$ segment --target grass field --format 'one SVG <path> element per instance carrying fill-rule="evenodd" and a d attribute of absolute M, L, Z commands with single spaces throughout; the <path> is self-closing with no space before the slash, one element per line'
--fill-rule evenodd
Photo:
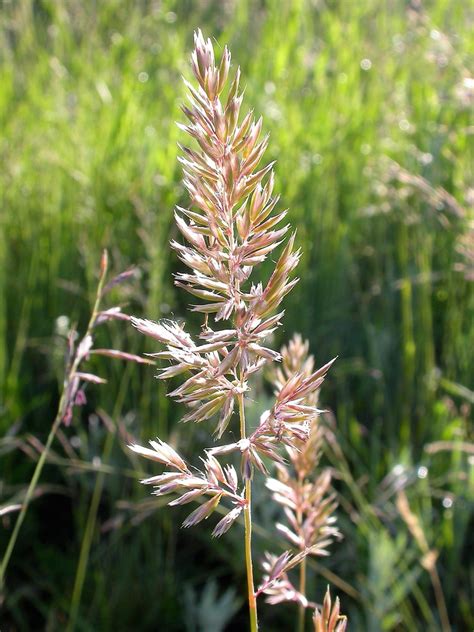
<path fill-rule="evenodd" d="M 345 537 L 328 559 L 311 566 L 309 592 L 320 601 L 329 582 L 339 595 L 354 631 L 448 630 L 430 569 L 437 569 L 452 631 L 462 632 L 474 628 L 472 547 L 474 484 L 472 407 L 474 403 L 474 248 L 473 107 L 474 9 L 466 2 L 385 0 L 271 0 L 134 1 L 2 0 L 0 16 L 0 188 L 2 192 L 0 222 L 0 509 L 21 501 L 53 419 L 61 386 L 68 325 L 86 325 L 97 281 L 101 249 L 108 248 L 115 273 L 137 264 L 140 273 L 110 298 L 132 314 L 153 319 L 186 315 L 187 297 L 173 288 L 172 273 L 181 266 L 167 244 L 176 234 L 172 207 L 187 204 L 177 157 L 183 134 L 173 122 L 183 120 L 181 74 L 187 77 L 193 30 L 198 26 L 221 47 L 228 42 L 244 78 L 246 104 L 264 117 L 265 130 L 270 131 L 269 159 L 276 159 L 277 187 L 303 250 L 298 286 L 285 303 L 285 326 L 277 345 L 299 330 L 307 338 L 319 364 L 340 356 L 321 394 L 335 438 L 324 457 L 334 470 L 334 486 L 339 498 L 338 522 Z M 168 401 L 151 368 L 96 358 L 90 365 L 109 381 L 106 387 L 88 387 L 88 401 L 58 436 L 11 561 L 0 619 L 1 631 L 63 630 L 76 607 L 78 630 L 244 630 L 246 617 L 241 595 L 245 579 L 239 537 L 230 532 L 225 543 L 208 540 L 206 528 L 180 531 L 181 510 L 161 511 L 138 484 L 142 463 L 125 453 L 126 438 L 175 437 L 185 455 L 203 444 L 202 428 L 176 425 L 182 411 Z M 103 327 L 99 345 L 134 352 L 152 351 L 125 322 Z M 257 500 L 256 557 L 273 541 L 275 514 Z M 294 608 L 262 606 L 263 630 L 293 630 Z M 11 513 L 3 515 L 0 542 L 2 552 L 15 518 Z M 264 410 L 269 394 L 262 384 L 254 415 Z M 401 489 L 406 493 L 411 513 L 401 510 Z M 417 523 L 427 541 L 414 537 Z"/>

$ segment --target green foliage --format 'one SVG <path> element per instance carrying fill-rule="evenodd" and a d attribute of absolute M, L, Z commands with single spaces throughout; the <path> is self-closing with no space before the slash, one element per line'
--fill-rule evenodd
<path fill-rule="evenodd" d="M 65 337 L 60 315 L 83 324 L 90 310 L 102 247 L 109 247 L 116 272 L 137 263 L 143 274 L 127 293 L 118 295 L 128 312 L 147 318 L 185 314 L 184 293 L 173 290 L 171 273 L 180 267 L 166 244 L 175 233 L 172 208 L 185 200 L 177 158 L 179 108 L 184 92 L 179 75 L 187 75 L 193 28 L 199 26 L 222 45 L 228 43 L 247 80 L 246 97 L 272 134 L 269 159 L 277 159 L 276 182 L 303 251 L 299 284 L 286 304 L 285 338 L 296 329 L 309 339 L 318 364 L 340 355 L 322 396 L 334 413 L 338 447 L 329 446 L 327 457 L 339 475 L 340 527 L 346 538 L 323 567 L 315 567 L 307 593 L 320 600 L 328 582 L 334 582 L 353 630 L 439 629 L 439 615 L 421 553 L 395 505 L 397 488 L 406 487 L 411 509 L 423 526 L 429 546 L 439 552 L 438 567 L 453 630 L 472 629 L 472 575 L 466 563 L 472 521 L 473 457 L 468 451 L 474 368 L 474 295 L 460 247 L 472 229 L 472 92 L 468 70 L 473 57 L 472 13 L 462 1 L 404 2 L 293 0 L 287 2 L 190 0 L 80 2 L 19 0 L 3 3 L 0 19 L 0 144 L 2 205 L 0 216 L 0 347 L 1 505 L 20 500 L 37 454 L 31 435 L 43 441 L 48 434 L 62 377 Z M 151 369 L 94 358 L 109 387 L 88 392 L 89 402 L 56 444 L 42 482 L 43 495 L 32 504 L 7 579 L 6 630 L 65 629 L 81 545 L 100 472 L 100 492 L 77 630 L 179 629 L 183 629 L 197 605 L 183 587 L 214 576 L 219 583 L 219 598 L 209 586 L 203 596 L 220 605 L 233 601 L 226 584 L 242 582 L 240 553 L 230 533 L 227 547 L 199 534 L 178 531 L 179 518 L 156 510 L 159 501 L 145 500 L 136 482 L 142 465 L 121 450 L 128 432 L 143 437 L 176 435 L 185 454 L 201 443 L 200 427 L 176 426 L 181 411 L 170 406 Z M 142 340 L 123 323 L 112 323 L 102 346 L 141 352 Z M 271 513 L 262 508 L 256 543 L 263 550 L 274 532 Z M 268 629 L 284 629 L 295 613 L 282 607 L 281 615 L 268 614 Z M 110 415 L 117 433 L 110 442 L 102 411 Z M 231 563 L 234 576 L 222 578 L 218 570 Z M 254 415 L 264 408 L 264 389 Z"/>

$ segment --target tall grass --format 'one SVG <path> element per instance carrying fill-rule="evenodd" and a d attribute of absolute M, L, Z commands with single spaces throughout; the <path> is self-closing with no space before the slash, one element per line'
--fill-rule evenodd
<path fill-rule="evenodd" d="M 440 617 L 418 546 L 396 506 L 396 491 L 402 486 L 431 547 L 439 552 L 437 566 L 453 630 L 473 628 L 471 575 L 465 564 L 474 478 L 469 433 L 473 392 L 474 296 L 458 246 L 472 223 L 472 92 L 468 69 L 472 61 L 472 11 L 466 3 L 437 0 L 424 4 L 399 0 L 355 2 L 295 0 L 284 2 L 131 2 L 81 3 L 22 0 L 3 3 L 1 15 L 0 139 L 2 205 L 0 215 L 0 401 L 2 506 L 21 501 L 41 446 L 31 438 L 46 439 L 62 369 L 61 315 L 82 323 L 91 309 L 98 253 L 107 245 L 116 270 L 138 263 L 144 275 L 124 300 L 136 314 L 181 316 L 187 306 L 170 285 L 170 272 L 179 267 L 166 245 L 172 233 L 172 208 L 185 199 L 176 158 L 180 132 L 176 127 L 192 31 L 198 25 L 230 45 L 247 79 L 246 98 L 271 130 L 270 159 L 277 158 L 277 179 L 305 254 L 298 270 L 302 281 L 286 305 L 286 327 L 308 337 L 316 360 L 339 355 L 338 368 L 327 382 L 324 403 L 335 412 L 338 452 L 329 448 L 327 458 L 338 477 L 339 522 L 346 537 L 328 566 L 309 566 L 308 593 L 320 595 L 334 578 L 354 629 L 395 630 L 440 627 Z M 3 616 L 9 629 L 62 629 L 68 616 L 84 530 L 92 531 L 77 630 L 153 628 L 158 619 L 170 630 L 184 628 L 182 585 L 193 591 L 211 576 L 223 592 L 229 578 L 221 569 L 233 566 L 233 584 L 241 580 L 238 544 L 224 553 L 203 540 L 190 540 L 148 502 L 134 483 L 139 466 L 120 449 L 128 433 L 144 438 L 173 433 L 177 414 L 147 370 L 124 374 L 122 367 L 99 363 L 109 382 L 53 447 L 39 495 L 32 504 L 11 563 Z M 257 545 L 263 552 L 274 517 L 255 491 Z M 135 338 L 119 323 L 107 334 L 111 347 L 137 351 Z M 189 575 L 197 548 L 210 562 L 201 575 Z M 111 442 L 103 411 L 112 414 L 119 440 Z M 1 546 L 3 550 L 15 516 L 5 514 Z M 273 630 L 286 624 L 280 610 L 277 620 L 261 621 Z M 200 429 L 181 440 L 201 447 Z M 265 408 L 263 387 L 253 415 Z"/>

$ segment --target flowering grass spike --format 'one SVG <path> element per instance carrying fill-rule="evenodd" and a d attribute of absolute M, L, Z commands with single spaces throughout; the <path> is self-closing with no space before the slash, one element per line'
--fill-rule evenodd
<path fill-rule="evenodd" d="M 177 273 L 175 282 L 197 299 L 190 309 L 203 313 L 203 326 L 196 340 L 178 322 L 132 319 L 134 326 L 142 333 L 162 343 L 165 348 L 152 356 L 171 362 L 159 373 L 160 380 L 182 375 L 185 381 L 169 394 L 189 409 L 182 421 L 202 422 L 215 418 L 214 434 L 220 439 L 235 416 L 239 418 L 240 440 L 208 449 L 199 470 L 186 464 L 172 447 L 161 441 L 151 441 L 151 448 L 130 446 L 136 453 L 165 465 L 166 472 L 142 482 L 154 485 L 157 496 L 178 492 L 182 495 L 168 504 L 182 504 L 195 500 L 201 504 L 186 519 L 183 526 L 188 527 L 208 518 L 221 502 L 228 506 L 228 512 L 214 528 L 213 535 L 221 537 L 244 512 L 246 570 L 251 631 L 258 630 L 256 598 L 258 594 L 254 587 L 251 536 L 252 479 L 255 468 L 267 476 L 266 459 L 284 464 L 283 447 L 299 446 L 308 439 L 319 411 L 310 396 L 319 389 L 332 361 L 316 371 L 295 371 L 278 392 L 274 406 L 262 416 L 258 427 L 248 434 L 245 416 L 245 398 L 250 389 L 249 378 L 267 364 L 281 359 L 280 354 L 268 347 L 266 341 L 279 325 L 284 313 L 280 307 L 282 300 L 298 281 L 293 275 L 300 256 L 299 250 L 295 250 L 295 233 L 290 234 L 266 283 L 252 281 L 253 270 L 286 240 L 291 227 L 282 223 L 288 212 L 276 210 L 279 197 L 273 194 L 274 183 L 273 162 L 261 165 L 268 142 L 268 135 L 262 137 L 262 119 L 255 120 L 252 111 L 240 116 L 243 94 L 240 90 L 240 69 L 230 78 L 231 56 L 226 46 L 219 64 L 215 60 L 212 43 L 197 30 L 191 59 L 196 85 L 186 82 L 189 104 L 182 107 L 189 123 L 180 126 L 193 143 L 193 147 L 181 146 L 185 186 L 192 200 L 189 208 L 176 208 L 175 219 L 185 243 L 174 241 L 170 244 L 189 271 Z M 240 456 L 240 477 L 231 465 L 222 466 L 217 459 L 234 452 Z M 310 549 L 293 557 L 289 563 L 296 566 Z M 288 564 L 280 564 L 275 579 L 287 570 Z"/>

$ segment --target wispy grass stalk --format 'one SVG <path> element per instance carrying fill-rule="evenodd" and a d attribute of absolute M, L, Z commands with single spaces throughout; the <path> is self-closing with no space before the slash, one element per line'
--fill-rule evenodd
<path fill-rule="evenodd" d="M 97 473 L 82 540 L 79 558 L 77 566 L 70 606 L 68 614 L 69 618 L 67 628 L 67 632 L 72 632 L 76 628 L 80 605 L 83 587 L 86 575 L 91 547 L 97 522 L 97 515 L 103 491 L 105 476 L 105 472 L 102 470 Z M 111 454 L 115 439 L 115 431 L 108 430 L 107 437 L 104 446 L 101 458 L 101 463 L 107 464 Z"/>
<path fill-rule="evenodd" d="M 273 556 L 268 554 L 264 566 L 266 573 L 263 584 L 258 590 L 268 595 L 267 601 L 273 604 L 292 602 L 297 604 L 298 610 L 296 632 L 304 632 L 306 608 L 310 607 L 315 608 L 314 602 L 309 601 L 306 592 L 307 555 L 329 555 L 328 548 L 334 539 L 341 537 L 334 514 L 337 505 L 334 493 L 330 493 L 331 475 L 329 468 L 320 468 L 320 459 L 324 437 L 323 428 L 318 424 L 312 423 L 308 437 L 304 440 L 295 438 L 292 444 L 286 446 L 288 462 L 276 463 L 277 478 L 268 478 L 265 485 L 272 493 L 274 501 L 282 507 L 284 520 L 276 524 L 277 529 L 295 550 L 295 556 L 303 554 L 299 567 L 299 577 L 298 588 L 293 584 L 290 576 L 284 573 L 278 581 L 269 581 L 272 570 L 279 561 Z M 288 385 L 296 374 L 311 376 L 314 369 L 314 358 L 308 354 L 309 342 L 303 342 L 301 335 L 295 335 L 288 345 L 281 349 L 282 363 L 273 372 L 272 379 L 276 394 L 282 392 Z M 303 405 L 313 407 L 317 405 L 319 392 L 316 388 L 303 399 Z"/>
<path fill-rule="evenodd" d="M 245 551 L 246 567 L 248 590 L 248 598 L 250 621 L 250 626 L 251 632 L 255 632 L 258 628 L 257 607 L 255 595 L 255 590 L 253 572 L 252 549 L 252 515 L 251 511 L 252 505 L 252 492 L 250 478 L 245 483 L 245 495 L 246 505 L 244 509 L 245 541 Z M 239 394 L 238 398 L 240 425 L 241 441 L 246 439 L 245 407 L 243 394 Z"/>
<path fill-rule="evenodd" d="M 113 421 L 119 416 L 122 407 L 129 380 L 130 371 L 129 366 L 122 376 L 121 384 L 110 419 L 107 424 L 107 435 L 100 460 L 101 468 L 97 472 L 90 504 L 82 539 L 81 546 L 72 593 L 67 631 L 72 632 L 76 629 L 83 588 L 86 577 L 92 543 L 97 524 L 98 511 L 103 492 L 105 479 L 108 473 L 105 469 L 109 463 L 116 437 L 116 428 Z"/>
<path fill-rule="evenodd" d="M 108 252 L 104 250 L 101 258 L 98 283 L 93 306 L 85 332 L 77 345 L 75 341 L 77 333 L 73 328 L 69 333 L 65 375 L 56 415 L 47 438 L 46 444 L 42 450 L 36 465 L 4 554 L 0 568 L 0 591 L 4 590 L 6 572 L 28 509 L 38 484 L 44 466 L 48 458 L 50 450 L 61 424 L 69 425 L 72 420 L 74 406 L 85 404 L 85 396 L 81 387 L 87 383 L 102 384 L 107 381 L 91 373 L 81 371 L 81 365 L 93 354 L 141 363 L 153 364 L 153 361 L 141 358 L 135 355 L 111 349 L 93 349 L 94 336 L 96 327 L 110 320 L 116 319 L 125 320 L 129 319 L 117 306 L 101 312 L 102 300 L 110 289 L 126 280 L 133 274 L 132 270 L 121 273 L 106 284 L 108 268 Z"/>
<path fill-rule="evenodd" d="M 255 120 L 252 111 L 240 118 L 243 94 L 239 92 L 240 68 L 228 84 L 231 58 L 228 49 L 224 49 L 220 63 L 216 63 L 212 44 L 197 31 L 191 60 L 197 87 L 186 82 L 190 107 L 182 106 L 190 124 L 179 126 L 197 143 L 197 149 L 183 147 L 184 183 L 191 197 L 191 208 L 176 208 L 176 225 L 189 245 L 171 242 L 182 262 L 191 269 L 191 273 L 177 273 L 175 283 L 206 303 L 194 304 L 191 309 L 205 315 L 199 338 L 205 342 L 199 346 L 178 322 L 169 321 L 154 322 L 140 319 L 132 321 L 139 331 L 163 343 L 166 350 L 152 355 L 172 362 L 169 367 L 162 369 L 161 379 L 187 374 L 185 382 L 169 394 L 190 408 L 183 421 L 202 422 L 218 415 L 215 435 L 221 439 L 232 420 L 236 399 L 239 412 L 240 438 L 238 442 L 207 449 L 203 458 L 204 471 L 194 471 L 171 446 L 160 440 L 150 442 L 152 449 L 131 445 L 132 451 L 168 466 L 168 471 L 142 482 L 154 485 L 158 496 L 177 491 L 185 492 L 169 505 L 184 504 L 205 495 L 211 497 L 191 513 L 182 525 L 187 528 L 208 518 L 223 500 L 234 506 L 214 529 L 213 536 L 223 536 L 243 510 L 245 530 L 244 537 L 250 628 L 252 632 L 258 631 L 257 597 L 275 586 L 290 568 L 297 566 L 309 554 L 316 554 L 324 544 L 318 537 L 308 539 L 295 556 L 287 552 L 272 561 L 263 586 L 255 591 L 252 555 L 252 481 L 256 471 L 268 477 L 264 458 L 283 465 L 282 447 L 293 450 L 309 441 L 319 412 L 311 395 L 317 392 L 332 362 L 315 371 L 307 364 L 303 369 L 297 366 L 275 395 L 275 404 L 261 416 L 257 429 L 246 429 L 245 398 L 251 387 L 250 378 L 268 363 L 280 360 L 280 354 L 265 346 L 265 341 L 277 328 L 283 315 L 278 309 L 283 299 L 299 280 L 291 277 L 301 255 L 294 248 L 294 233 L 287 241 L 266 284 L 249 282 L 252 272 L 284 241 L 290 226 L 278 227 L 288 211 L 274 211 L 279 198 L 272 195 L 274 184 L 273 163 L 259 167 L 268 143 L 268 136 L 261 138 L 262 119 Z M 217 458 L 232 453 L 240 455 L 240 480 L 232 465 L 222 466 Z M 226 329 L 218 329 L 222 321 L 229 321 Z"/>
<path fill-rule="evenodd" d="M 69 339 L 71 356 L 69 360 L 69 366 L 64 378 L 63 387 L 56 415 L 47 438 L 45 446 L 39 458 L 34 471 L 13 530 L 7 545 L 0 568 L 0 591 L 3 591 L 6 571 L 30 503 L 35 491 L 50 449 L 61 423 L 69 422 L 72 415 L 72 411 L 79 388 L 81 379 L 88 381 L 98 381 L 87 374 L 79 374 L 79 368 L 81 363 L 87 356 L 92 346 L 92 336 L 93 330 L 96 325 L 100 309 L 100 304 L 108 267 L 108 254 L 104 251 L 101 261 L 99 281 L 92 311 L 84 336 L 75 350 L 72 332 Z"/>

